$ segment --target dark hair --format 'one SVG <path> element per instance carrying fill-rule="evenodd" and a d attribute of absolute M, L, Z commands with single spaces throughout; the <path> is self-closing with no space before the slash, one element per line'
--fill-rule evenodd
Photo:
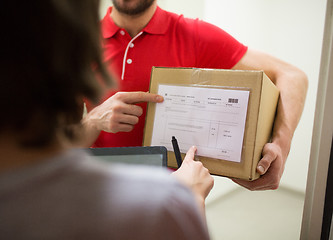
<path fill-rule="evenodd" d="M 99 0 L 40 0 L 24 1 L 6 1 L 1 8 L 0 25 L 1 33 L 0 72 L 1 76 L 0 87 L 0 132 L 7 131 L 21 133 L 21 142 L 27 146 L 41 146 L 50 143 L 54 138 L 56 130 L 63 129 L 69 136 L 73 136 L 72 132 L 67 130 L 70 124 L 77 124 L 81 121 L 83 106 L 83 99 L 86 98 L 94 102 L 98 101 L 100 85 L 108 83 L 109 76 L 101 60 L 101 42 L 98 10 L 99 6 Z"/>

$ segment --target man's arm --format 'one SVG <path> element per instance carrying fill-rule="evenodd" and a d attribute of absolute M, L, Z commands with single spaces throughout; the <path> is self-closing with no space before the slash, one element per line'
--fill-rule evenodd
<path fill-rule="evenodd" d="M 277 113 L 274 125 L 272 137 L 272 142 L 265 145 L 262 153 L 263 157 L 258 163 L 257 170 L 262 176 L 258 179 L 251 182 L 240 180 L 233 180 L 237 183 L 251 190 L 258 190 L 277 189 L 284 170 L 285 163 L 290 150 L 291 142 L 302 113 L 306 96 L 308 82 L 307 77 L 303 71 L 289 64 L 267 54 L 249 49 L 243 57 L 233 68 L 240 70 L 263 70 L 277 87 L 280 91 L 280 97 L 277 109 Z"/>
<path fill-rule="evenodd" d="M 88 147 L 92 145 L 100 134 L 100 131 L 104 131 L 112 133 L 123 132 L 130 132 L 134 127 L 134 125 L 138 123 L 139 119 L 143 112 L 142 108 L 134 104 L 141 102 L 163 102 L 163 97 L 159 95 L 146 92 L 117 92 L 117 93 L 98 106 L 93 109 L 83 117 L 82 121 L 83 129 L 83 133 L 81 138 L 80 145 L 84 147 Z"/>

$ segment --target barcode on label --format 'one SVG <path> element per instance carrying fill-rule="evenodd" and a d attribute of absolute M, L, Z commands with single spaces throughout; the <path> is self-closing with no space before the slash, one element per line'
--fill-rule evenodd
<path fill-rule="evenodd" d="M 228 103 L 238 103 L 238 99 L 230 98 L 228 99 Z"/>

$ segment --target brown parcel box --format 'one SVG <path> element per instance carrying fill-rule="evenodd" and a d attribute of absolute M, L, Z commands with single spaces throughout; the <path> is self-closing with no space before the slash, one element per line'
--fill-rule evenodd
<path fill-rule="evenodd" d="M 218 70 L 214 69 L 178 68 L 153 67 L 151 76 L 150 89 L 150 93 L 157 93 L 159 84 L 194 86 L 200 86 L 231 89 L 246 89 L 250 91 L 244 134 L 243 139 L 243 144 L 240 163 L 200 156 L 198 158 L 209 170 L 211 174 L 249 180 L 254 180 L 260 177 L 256 170 L 257 164 L 261 157 L 261 153 L 264 145 L 270 140 L 279 94 L 278 89 L 265 74 L 263 71 Z M 143 145 L 150 146 L 152 137 L 153 124 L 156 104 L 150 102 L 148 107 Z M 168 151 L 168 166 L 173 167 L 177 167 L 175 157 L 173 152 Z M 181 153 L 184 159 L 185 154 Z"/>

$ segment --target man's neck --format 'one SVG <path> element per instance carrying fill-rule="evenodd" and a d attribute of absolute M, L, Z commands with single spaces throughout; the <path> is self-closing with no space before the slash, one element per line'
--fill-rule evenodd
<path fill-rule="evenodd" d="M 153 16 L 155 12 L 157 5 L 155 1 L 146 11 L 140 14 L 136 15 L 129 15 L 121 13 L 114 8 L 115 7 L 112 8 L 111 17 L 116 25 L 124 29 L 129 33 L 132 38 L 134 37 L 146 26 Z"/>

